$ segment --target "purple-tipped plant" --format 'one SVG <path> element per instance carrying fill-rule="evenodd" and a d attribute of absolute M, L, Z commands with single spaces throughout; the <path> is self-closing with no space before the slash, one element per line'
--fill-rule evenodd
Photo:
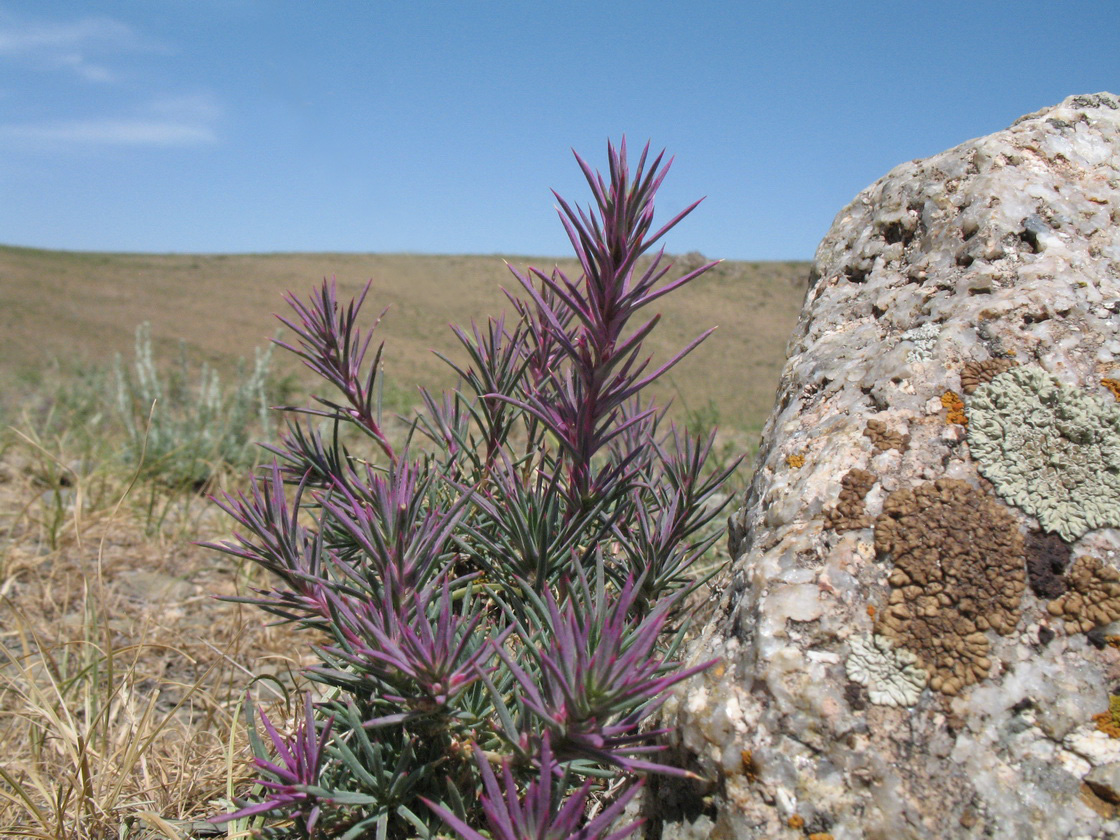
<path fill-rule="evenodd" d="M 268 791 L 265 797 L 238 810 L 212 819 L 217 824 L 265 813 L 275 812 L 294 822 L 307 838 L 314 838 L 322 807 L 318 783 L 323 767 L 326 745 L 330 737 L 333 719 L 329 717 L 319 733 L 310 695 L 306 695 L 304 707 L 304 716 L 291 737 L 283 737 L 264 713 L 260 713 L 261 722 L 269 738 L 276 756 L 275 761 L 259 756 L 254 759 L 256 766 L 266 774 L 266 778 L 258 779 L 258 783 Z"/>
<path fill-rule="evenodd" d="M 291 294 L 285 298 L 296 314 L 297 321 L 280 318 L 297 336 L 297 345 L 275 342 L 300 357 L 308 367 L 339 390 L 349 405 L 344 405 L 319 397 L 315 397 L 327 410 L 293 407 L 288 410 L 340 420 L 349 420 L 372 438 L 390 461 L 395 462 L 397 457 L 381 426 L 377 382 L 383 345 L 378 346 L 370 363 L 365 362 L 373 332 L 382 318 L 377 319 L 363 339 L 356 319 L 371 285 L 367 284 L 358 298 L 342 310 L 338 303 L 335 282 L 323 283 L 319 293 L 307 305 Z"/>
<path fill-rule="evenodd" d="M 233 541 L 212 546 L 275 573 L 280 583 L 242 599 L 309 630 L 319 662 L 304 674 L 325 687 L 326 701 L 307 708 L 294 740 L 282 738 L 264 717 L 271 745 L 258 752 L 264 793 L 231 816 L 280 815 L 290 819 L 265 827 L 268 837 L 310 836 L 318 829 L 344 838 L 433 836 L 447 821 L 462 837 L 515 840 L 622 838 L 636 828 L 614 828 L 634 785 L 592 820 L 586 815 L 593 777 L 612 777 L 611 789 L 642 773 L 689 774 L 650 759 L 660 749 L 647 725 L 672 688 L 711 663 L 685 668 L 674 658 L 687 622 L 680 604 L 696 583 L 690 569 L 715 538 L 704 534 L 718 507 L 710 503 L 726 473 L 705 477 L 710 444 L 663 429 L 664 411 L 642 396 L 645 389 L 708 335 L 656 366 L 641 349 L 660 316 L 636 314 L 715 264 L 670 280 L 664 253 L 649 251 L 693 206 L 654 230 L 654 196 L 669 167 L 658 154 L 647 167 L 647 146 L 631 174 L 624 143 L 608 147 L 610 177 L 598 176 L 577 156 L 594 196 L 592 209 L 574 208 L 559 197 L 560 215 L 583 270 L 579 278 L 529 268 L 508 296 L 513 312 L 454 332 L 467 358 L 448 362 L 461 381 L 457 390 L 441 395 L 421 391 L 425 407 L 402 446 L 389 441 L 378 406 L 381 347 L 369 352 L 378 321 L 363 332 L 359 312 L 370 286 L 345 307 L 331 281 L 305 302 L 291 298 L 292 351 L 342 395 L 300 410 L 275 448 L 276 464 L 251 480 L 249 491 L 218 501 L 240 527 Z M 381 464 L 350 448 L 347 426 L 371 442 Z M 417 434 L 428 439 L 423 452 L 409 446 Z"/>
<path fill-rule="evenodd" d="M 620 840 L 633 834 L 642 824 L 638 821 L 620 829 L 612 830 L 626 806 L 639 789 L 639 784 L 633 784 L 624 789 L 617 799 L 592 820 L 585 822 L 584 817 L 592 784 L 590 779 L 564 800 L 565 784 L 556 785 L 556 777 L 563 776 L 563 769 L 554 759 L 548 734 L 542 737 L 539 775 L 530 781 L 522 796 L 519 785 L 508 761 L 502 763 L 502 780 L 500 784 L 482 750 L 475 749 L 483 782 L 482 805 L 490 832 L 489 840 Z M 489 839 L 442 805 L 425 799 L 426 804 L 450 825 L 463 840 L 487 840 Z"/>
<path fill-rule="evenodd" d="M 391 598 L 375 601 L 346 598 L 331 593 L 328 598 L 332 627 L 339 643 L 324 650 L 334 658 L 349 665 L 346 673 L 335 669 L 333 673 L 339 679 L 365 674 L 373 677 L 382 698 L 418 713 L 430 713 L 443 710 L 463 691 L 479 679 L 480 671 L 494 652 L 485 637 L 475 634 L 484 617 L 480 614 L 463 616 L 455 614 L 448 583 L 444 579 L 439 600 L 434 599 L 430 588 L 413 596 L 412 602 L 394 606 Z M 316 673 L 327 673 L 323 668 Z"/>
<path fill-rule="evenodd" d="M 629 771 L 648 771 L 689 776 L 684 770 L 634 757 L 664 748 L 646 743 L 660 732 L 641 733 L 640 724 L 665 701 L 668 688 L 713 664 L 714 660 L 687 669 L 663 658 L 664 629 L 674 598 L 664 597 L 642 618 L 635 609 L 640 592 L 631 578 L 616 595 L 607 588 L 601 576 L 593 593 L 582 574 L 561 605 L 547 590 L 536 614 L 538 645 L 522 652 L 520 664 L 512 653 L 498 647 L 497 651 L 519 686 L 518 704 L 524 710 L 522 731 L 541 728 L 550 734 L 557 755 L 566 760 L 584 760 Z"/>
<path fill-rule="evenodd" d="M 717 264 L 711 262 L 667 284 L 658 285 L 672 266 L 664 263 L 664 248 L 640 271 L 639 258 L 700 203 L 690 205 L 653 234 L 654 197 L 672 162 L 661 165 L 663 154 L 658 155 L 646 170 L 648 144 L 643 150 L 632 178 L 628 168 L 625 138 L 617 150 L 609 144 L 610 174 L 609 182 L 575 155 L 593 192 L 596 208 L 588 211 L 570 205 L 557 194 L 562 221 L 584 272 L 576 282 L 557 270 L 549 274 L 532 268 L 527 276 L 514 272 L 535 306 L 536 318 L 527 322 L 544 334 L 535 336 L 537 346 L 553 347 L 549 370 L 542 371 L 543 383 L 520 404 L 553 432 L 566 451 L 571 500 L 586 504 L 619 477 L 609 470 L 595 474 L 593 461 L 614 438 L 651 416 L 651 412 L 628 412 L 634 398 L 705 339 L 711 330 L 701 335 L 668 361 L 648 373 L 650 358 L 643 359 L 642 343 L 661 318 L 656 314 L 627 334 L 628 323 L 638 311 L 669 292 L 690 282 Z"/>
<path fill-rule="evenodd" d="M 376 473 L 368 464 L 347 470 L 348 477 L 316 497 L 326 520 L 326 542 L 348 563 L 343 567 L 354 583 L 365 585 L 372 595 L 377 595 L 386 582 L 392 582 L 395 598 L 407 598 L 421 590 L 438 573 L 450 554 L 449 542 L 469 495 L 461 495 L 447 503 L 440 495 L 445 478 L 417 464 L 403 462 L 389 466 L 386 475 Z"/>

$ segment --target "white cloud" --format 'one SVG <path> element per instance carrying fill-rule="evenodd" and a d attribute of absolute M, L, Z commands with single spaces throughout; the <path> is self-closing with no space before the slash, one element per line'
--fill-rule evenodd
<path fill-rule="evenodd" d="M 133 28 L 122 22 L 107 17 L 89 17 L 67 22 L 49 22 L 21 20 L 0 12 L 0 58 L 6 58 L 37 69 L 71 71 L 87 81 L 103 83 L 114 81 L 117 77 L 101 58 L 125 52 L 150 51 L 159 49 L 158 45 L 137 33 Z"/>
<path fill-rule="evenodd" d="M 45 144 L 51 147 L 64 146 L 193 146 L 213 144 L 219 140 L 214 125 L 221 115 L 221 109 L 216 100 L 207 93 L 186 96 L 161 98 L 153 101 L 133 115 L 62 120 L 33 123 L 0 124 L 0 140 L 27 146 Z"/>
<path fill-rule="evenodd" d="M 92 17 L 65 23 L 33 23 L 14 20 L 11 15 L 4 15 L 0 20 L 0 54 L 25 54 L 48 50 L 65 50 L 92 43 L 130 45 L 136 41 L 136 34 L 127 24 L 104 17 Z"/>
<path fill-rule="evenodd" d="M 199 122 L 211 123 L 221 116 L 221 109 L 217 101 L 212 95 L 201 93 L 198 94 L 162 97 L 152 101 L 147 107 L 146 111 L 152 115 L 175 120 L 187 120 Z"/>
<path fill-rule="evenodd" d="M 205 125 L 146 119 L 93 119 L 34 124 L 0 125 L 0 140 L 11 140 L 24 142 L 72 145 L 147 146 L 192 146 L 210 144 L 218 141 L 214 130 Z"/>
<path fill-rule="evenodd" d="M 186 147 L 217 143 L 216 127 L 222 111 L 216 99 L 208 93 L 170 96 L 149 89 L 147 103 L 107 105 L 104 97 L 90 97 L 84 88 L 78 98 L 71 97 L 71 106 L 54 117 L 23 122 L 12 116 L 8 122 L 0 122 L 0 143 L 8 147 L 31 151 L 105 147 Z M 72 87 L 75 76 L 85 81 L 104 84 L 118 81 L 118 75 L 109 64 L 126 53 L 168 53 L 168 48 L 149 39 L 124 22 L 106 17 L 89 16 L 67 21 L 17 18 L 0 8 L 0 64 L 6 62 L 39 71 L 50 71 Z M 109 89 L 110 97 L 144 83 L 143 77 Z"/>

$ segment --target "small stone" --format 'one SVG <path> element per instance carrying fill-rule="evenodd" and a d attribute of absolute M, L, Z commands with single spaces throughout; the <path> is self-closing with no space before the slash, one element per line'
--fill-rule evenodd
<path fill-rule="evenodd" d="M 1084 781 L 1093 789 L 1095 793 L 1103 799 L 1113 804 L 1120 804 L 1120 763 L 1111 763 L 1095 767 L 1084 777 Z"/>

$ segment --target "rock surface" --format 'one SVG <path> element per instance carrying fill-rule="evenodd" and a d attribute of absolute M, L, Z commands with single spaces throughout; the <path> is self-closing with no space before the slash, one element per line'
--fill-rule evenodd
<path fill-rule="evenodd" d="M 668 838 L 1070 838 L 1120 837 L 1120 634 L 1108 621 L 1120 613 L 1120 410 L 1120 101 L 1110 93 L 1070 97 L 995 134 L 893 170 L 842 210 L 821 245 L 746 502 L 730 524 L 733 565 L 713 596 L 714 611 L 690 655 L 722 658 L 668 708 L 668 721 L 678 725 L 680 758 L 711 782 L 705 786 L 655 780 L 650 835 Z M 975 401 L 977 452 L 970 452 L 970 403 Z"/>

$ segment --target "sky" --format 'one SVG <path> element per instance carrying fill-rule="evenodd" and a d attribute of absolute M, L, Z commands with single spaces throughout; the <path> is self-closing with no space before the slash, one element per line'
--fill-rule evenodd
<path fill-rule="evenodd" d="M 927 0 L 923 2 L 696 0 L 518 0 L 362 0 L 0 0 L 0 244 L 71 250 L 198 253 L 385 252 L 561 256 L 570 252 L 550 189 L 581 205 L 590 198 L 571 151 L 604 169 L 607 141 L 626 137 L 632 150 L 649 142 L 676 158 L 656 204 L 662 220 L 702 195 L 707 198 L 665 241 L 670 252 L 749 260 L 809 260 L 836 214 L 861 190 L 896 166 L 1006 127 L 1019 117 L 1080 93 L 1120 90 L 1120 3 L 1116 0 Z"/>

